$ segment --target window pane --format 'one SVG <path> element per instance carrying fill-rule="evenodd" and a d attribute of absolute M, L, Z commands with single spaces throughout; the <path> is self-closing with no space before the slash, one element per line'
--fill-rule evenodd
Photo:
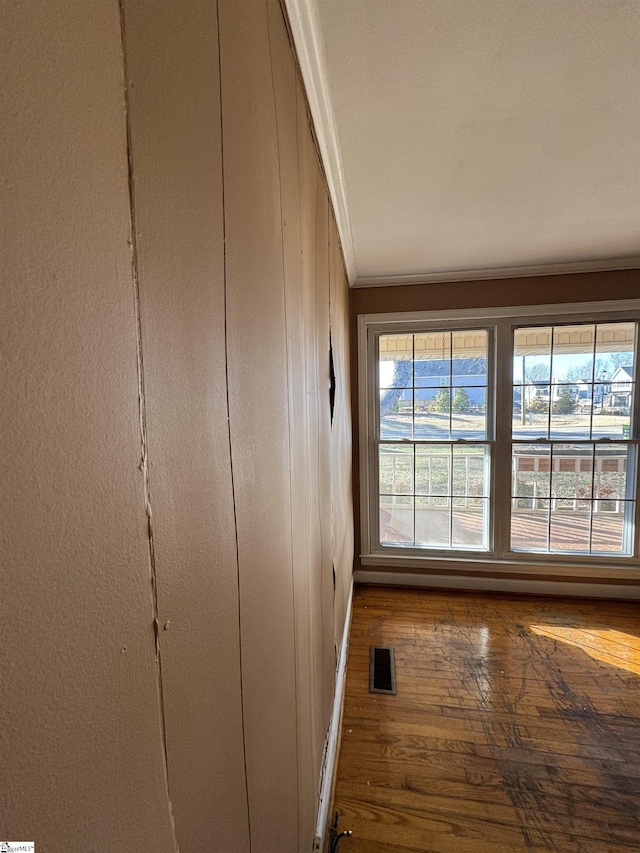
<path fill-rule="evenodd" d="M 550 385 L 534 385 L 514 386 L 513 395 L 513 415 L 512 424 L 514 437 L 521 438 L 547 438 L 549 426 L 549 401 Z"/>
<path fill-rule="evenodd" d="M 408 544 L 415 531 L 415 547 L 438 548 L 487 549 L 488 534 L 490 447 L 483 444 L 454 445 L 450 444 L 436 444 L 405 446 L 382 444 L 380 448 L 380 511 L 381 543 L 398 545 Z M 408 494 L 414 485 L 415 493 Z"/>
<path fill-rule="evenodd" d="M 550 551 L 565 551 L 589 554 L 590 530 L 590 502 L 584 504 L 582 510 L 573 510 L 560 507 L 559 502 L 553 501 L 550 519 Z"/>
<path fill-rule="evenodd" d="M 594 437 L 628 438 L 631 419 L 630 415 L 633 404 L 632 394 L 634 378 L 636 323 L 612 323 L 610 324 L 598 324 L 596 328 L 596 352 L 594 372 L 594 402 L 593 433 Z"/>
<path fill-rule="evenodd" d="M 625 444 L 602 444 L 595 447 L 595 469 L 593 487 L 593 507 L 592 550 L 608 553 L 630 555 L 633 551 L 633 538 L 635 507 L 635 501 L 630 499 L 633 495 L 633 484 L 628 481 L 629 473 L 635 466 L 629 463 L 636 451 Z"/>
<path fill-rule="evenodd" d="M 467 387 L 452 388 L 452 438 L 486 438 L 486 387 L 473 386 Z"/>
<path fill-rule="evenodd" d="M 590 547 L 590 531 L 592 503 L 593 459 L 593 446 L 587 445 L 553 444 L 552 449 L 552 461 L 550 531 L 549 551 L 589 553 Z"/>
<path fill-rule="evenodd" d="M 580 399 L 580 387 L 576 385 L 563 385 L 553 384 L 551 388 L 551 404 L 550 437 L 557 439 L 589 439 L 591 435 L 591 403 L 585 404 Z"/>
<path fill-rule="evenodd" d="M 416 494 L 426 496 L 447 496 L 451 494 L 450 476 L 451 472 L 451 446 L 432 446 L 416 445 Z"/>
<path fill-rule="evenodd" d="M 413 438 L 412 408 L 413 404 L 413 390 L 409 389 L 381 389 L 379 393 L 380 399 L 380 439 L 386 439 Z"/>
<path fill-rule="evenodd" d="M 453 332 L 452 349 L 452 383 L 453 387 L 462 385 L 477 386 L 485 386 L 487 382 L 487 330 L 466 330 Z"/>
<path fill-rule="evenodd" d="M 381 495 L 379 507 L 380 517 L 380 541 L 381 545 L 413 546 L 414 542 L 413 531 L 413 520 L 414 516 L 413 497 L 405 496 L 399 496 Z"/>
<path fill-rule="evenodd" d="M 512 456 L 512 487 L 511 548 L 517 551 L 547 551 L 550 504 L 551 476 L 551 445 L 533 445 L 514 445 Z"/>
<path fill-rule="evenodd" d="M 606 511 L 617 511 L 616 502 L 624 500 L 627 496 L 628 445 L 596 445 L 595 456 L 594 497 L 600 500 L 600 508 Z"/>
<path fill-rule="evenodd" d="M 553 552 L 630 554 L 632 550 L 633 502 L 627 497 L 632 487 L 627 481 L 629 446 L 624 444 L 598 444 L 592 445 L 554 443 L 550 445 L 513 445 L 511 550 Z M 547 543 L 546 524 L 550 537 Z"/>
<path fill-rule="evenodd" d="M 553 331 L 552 327 L 517 329 L 514 334 L 514 355 L 513 366 L 514 384 L 513 407 L 513 434 L 519 437 L 542 438 L 548 437 L 551 372 L 551 354 Z"/>
<path fill-rule="evenodd" d="M 428 401 L 416 400 L 414 415 L 414 438 L 422 440 L 428 439 L 435 440 L 448 440 L 451 435 L 450 431 L 451 417 L 451 388 L 438 388 L 435 395 Z M 421 393 L 417 388 L 416 393 Z"/>
<path fill-rule="evenodd" d="M 630 554 L 632 547 L 631 541 L 632 537 L 631 532 L 633 528 L 634 502 L 619 502 L 613 510 L 610 501 L 603 501 L 595 500 L 592 524 L 592 551 L 596 552 L 621 555 Z M 625 540 L 625 519 L 628 527 L 627 544 Z"/>
<path fill-rule="evenodd" d="M 488 335 L 486 330 L 466 330 L 452 333 L 452 438 L 484 438 L 486 434 L 487 368 Z"/>
<path fill-rule="evenodd" d="M 453 446 L 453 489 L 452 494 L 458 496 L 466 496 L 470 499 L 480 499 L 489 495 L 489 448 L 482 445 Z"/>
<path fill-rule="evenodd" d="M 417 388 L 437 389 L 442 386 L 449 386 L 451 373 L 451 333 L 445 332 L 418 334 L 414 335 L 415 357 L 415 384 Z M 432 400 L 435 395 L 433 391 L 427 398 Z"/>
<path fill-rule="evenodd" d="M 553 466 L 551 488 L 556 508 L 561 509 L 573 509 L 577 510 L 586 508 L 581 504 L 591 501 L 592 495 L 593 465 L 593 447 L 589 445 L 568 445 L 554 444 L 552 453 L 553 457 Z"/>
<path fill-rule="evenodd" d="M 413 494 L 413 483 L 414 451 L 412 446 L 384 445 L 380 446 L 379 457 L 379 489 L 381 494 L 393 494 L 397 495 L 408 494 Z"/>
<path fill-rule="evenodd" d="M 553 330 L 553 349 L 552 382 L 557 383 L 566 383 L 571 384 L 579 382 L 589 383 L 593 382 L 593 374 L 595 334 L 595 325 L 586 324 L 555 326 Z"/>
<path fill-rule="evenodd" d="M 379 388 L 404 388 L 413 386 L 413 334 L 399 334 L 397 335 L 383 335 L 379 337 L 379 361 L 378 365 L 379 375 Z"/>
<path fill-rule="evenodd" d="M 513 499 L 512 504 L 511 531 L 511 549 L 515 551 L 546 552 L 548 548 L 549 501 L 538 501 L 534 503 L 535 509 L 530 504 L 521 506 L 520 501 Z"/>
<path fill-rule="evenodd" d="M 519 509 L 543 510 L 547 512 L 549 505 L 548 499 L 550 495 L 550 468 L 551 450 L 550 445 L 514 445 L 512 459 L 512 495 L 515 507 Z"/>
<path fill-rule="evenodd" d="M 424 547 L 431 547 L 448 548 L 450 544 L 450 500 L 446 498 L 418 498 L 416 500 L 415 518 L 416 536 L 416 545 Z"/>
<path fill-rule="evenodd" d="M 477 550 L 485 550 L 487 546 L 486 535 L 487 527 L 488 500 L 483 498 L 466 499 L 462 498 L 453 498 L 452 529 L 452 547 L 467 548 Z"/>
<path fill-rule="evenodd" d="M 611 382 L 598 386 L 598 393 L 599 404 L 594 406 L 593 428 L 594 438 L 608 437 L 614 439 L 630 438 L 630 432 L 632 401 L 632 389 L 629 383 Z M 615 375 L 620 376 L 622 371 L 626 372 L 632 368 L 620 368 Z"/>
<path fill-rule="evenodd" d="M 514 378 L 518 376 L 525 379 L 523 384 L 548 385 L 551 379 L 551 352 L 552 330 L 550 326 L 542 328 L 534 328 L 516 329 L 514 339 Z"/>
<path fill-rule="evenodd" d="M 526 406 L 524 405 L 525 397 L 525 392 L 522 385 L 514 385 L 512 399 L 512 432 L 515 434 L 518 429 L 525 426 L 526 422 Z"/>

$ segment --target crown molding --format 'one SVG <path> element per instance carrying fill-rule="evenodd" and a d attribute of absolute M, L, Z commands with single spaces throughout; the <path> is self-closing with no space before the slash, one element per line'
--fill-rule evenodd
<path fill-rule="evenodd" d="M 625 258 L 523 266 L 488 268 L 473 270 L 458 270 L 419 274 L 365 277 L 356 277 L 352 285 L 353 288 L 390 286 L 395 285 L 427 284 L 527 277 L 635 269 L 640 270 L 640 257 Z"/>
<path fill-rule="evenodd" d="M 355 256 L 345 185 L 335 122 L 329 92 L 324 51 L 315 0 L 285 0 L 285 4 L 316 135 L 331 198 L 341 242 L 346 270 L 350 285 L 357 279 Z"/>

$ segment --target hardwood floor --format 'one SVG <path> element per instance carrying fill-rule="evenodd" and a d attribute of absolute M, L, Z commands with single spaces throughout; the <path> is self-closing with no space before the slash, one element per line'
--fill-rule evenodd
<path fill-rule="evenodd" d="M 640 851 L 640 608 L 639 604 L 361 587 L 355 593 L 341 743 L 334 806 L 339 815 L 339 830 L 352 829 L 353 836 L 340 841 L 340 853 L 513 853 L 517 851 L 558 851 L 562 853 L 618 853 Z M 397 696 L 368 694 L 370 645 L 390 645 L 395 648 Z"/>

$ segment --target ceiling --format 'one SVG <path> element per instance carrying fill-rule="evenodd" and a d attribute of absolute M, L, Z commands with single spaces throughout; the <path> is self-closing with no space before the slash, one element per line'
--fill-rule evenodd
<path fill-rule="evenodd" d="M 336 213 L 351 284 L 359 285 L 478 278 L 597 269 L 640 267 L 640 0 L 287 0 L 287 7 Z"/>

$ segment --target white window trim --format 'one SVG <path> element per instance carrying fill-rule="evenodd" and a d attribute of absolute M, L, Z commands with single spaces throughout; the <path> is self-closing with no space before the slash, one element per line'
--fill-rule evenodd
<path fill-rule="evenodd" d="M 628 300 L 501 307 L 358 315 L 358 372 L 361 565 L 376 567 L 410 568 L 415 571 L 444 570 L 463 573 L 495 570 L 504 573 L 560 577 L 585 577 L 637 580 L 640 576 L 640 499 L 636 501 L 634 557 L 617 557 L 610 561 L 596 555 L 527 554 L 514 560 L 513 553 L 507 554 L 503 547 L 492 552 L 447 553 L 430 551 L 418 555 L 403 548 L 382 547 L 374 541 L 371 519 L 378 506 L 372 502 L 376 468 L 372 450 L 376 414 L 372 389 L 377 389 L 374 349 L 375 334 L 401 325 L 403 331 L 422 330 L 430 326 L 442 330 L 486 325 L 494 327 L 503 369 L 498 370 L 494 360 L 494 383 L 501 382 L 502 399 L 511 397 L 512 327 L 527 321 L 555 324 L 577 322 L 640 321 L 640 299 Z M 497 489 L 491 484 L 491 493 L 507 501 L 510 491 L 511 459 L 500 459 L 508 454 L 511 434 L 511 411 L 492 412 L 488 402 L 487 418 L 495 417 L 495 457 L 493 467 L 496 479 L 501 480 Z M 493 497 L 494 536 L 496 543 L 506 543 L 507 537 L 501 526 L 509 517 L 509 513 L 497 506 Z M 640 394 L 635 394 L 633 405 L 634 441 L 640 439 Z"/>

